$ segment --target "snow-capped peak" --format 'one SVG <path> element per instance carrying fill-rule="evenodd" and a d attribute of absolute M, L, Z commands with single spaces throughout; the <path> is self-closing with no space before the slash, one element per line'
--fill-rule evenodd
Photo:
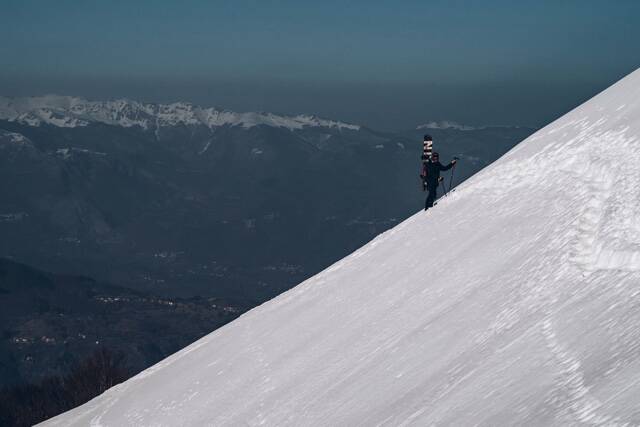
<path fill-rule="evenodd" d="M 486 125 L 476 126 L 461 124 L 454 121 L 444 120 L 442 121 L 433 121 L 420 125 L 416 127 L 417 130 L 430 129 L 440 130 L 451 129 L 461 131 L 466 131 L 481 130 L 493 128 L 504 128 L 517 129 L 521 126 L 513 125 Z"/>
<path fill-rule="evenodd" d="M 29 143 L 28 139 L 21 134 L 7 131 L 0 129 L 0 139 L 9 143 L 19 145 L 24 145 Z"/>
<path fill-rule="evenodd" d="M 479 129 L 478 127 L 460 124 L 454 121 L 448 121 L 433 121 L 417 126 L 416 129 L 452 129 L 466 131 L 474 130 Z"/>
<path fill-rule="evenodd" d="M 86 126 L 93 122 L 126 127 L 138 126 L 144 129 L 154 129 L 173 126 L 205 126 L 211 128 L 222 126 L 240 126 L 247 128 L 262 125 L 298 130 L 307 127 L 316 127 L 335 128 L 341 130 L 359 130 L 361 126 L 306 115 L 290 116 L 251 112 L 241 113 L 213 108 L 205 108 L 183 102 L 164 104 L 143 103 L 126 99 L 120 99 L 109 101 L 91 101 L 76 97 L 51 95 L 37 97 L 15 98 L 0 97 L 0 120 L 14 121 L 33 126 L 45 124 L 61 127 L 71 127 Z"/>
<path fill-rule="evenodd" d="M 13 152 L 15 150 L 33 150 L 34 148 L 33 144 L 28 138 L 21 134 L 0 129 L 0 151 L 8 150 Z"/>

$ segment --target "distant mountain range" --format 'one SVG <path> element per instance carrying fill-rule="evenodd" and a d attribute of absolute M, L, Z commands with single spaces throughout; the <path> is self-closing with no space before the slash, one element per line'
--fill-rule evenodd
<path fill-rule="evenodd" d="M 481 127 L 465 125 L 452 121 L 433 121 L 417 126 L 416 130 L 417 129 L 453 129 L 457 130 L 466 131 L 481 129 L 486 127 Z"/>
<path fill-rule="evenodd" d="M 518 128 L 521 126 L 499 125 L 489 125 L 475 126 L 462 124 L 452 121 L 445 120 L 443 121 L 433 121 L 417 126 L 416 129 L 421 130 L 432 130 L 436 129 L 440 130 L 451 129 L 463 131 L 469 131 L 486 129 L 491 128 Z"/>
<path fill-rule="evenodd" d="M 145 103 L 127 99 L 121 99 L 105 101 L 91 101 L 78 97 L 54 95 L 16 98 L 0 97 L 0 119 L 35 126 L 45 124 L 61 127 L 74 127 L 87 126 L 91 123 L 100 123 L 125 127 L 138 127 L 149 130 L 178 126 L 203 126 L 209 128 L 215 128 L 225 126 L 240 126 L 246 128 L 263 125 L 296 130 L 308 127 L 360 130 L 361 126 L 334 120 L 320 118 L 313 115 L 302 115 L 290 116 L 261 112 L 236 112 L 213 107 L 202 107 L 186 102 L 178 102 L 167 104 Z M 519 127 L 517 126 L 482 126 L 462 124 L 449 120 L 427 122 L 416 127 L 416 129 L 451 129 L 465 131 L 484 129 L 494 127 Z"/>
<path fill-rule="evenodd" d="M 322 119 L 309 115 L 284 116 L 267 113 L 240 113 L 212 108 L 204 108 L 183 102 L 164 104 L 143 103 L 126 99 L 121 99 L 110 101 L 90 101 L 77 97 L 48 95 L 39 97 L 13 98 L 0 97 L 0 119 L 36 126 L 43 124 L 71 128 L 87 126 L 91 123 L 100 123 L 125 127 L 137 126 L 146 130 L 178 126 L 204 126 L 210 128 L 225 126 L 241 126 L 245 128 L 263 125 L 286 128 L 292 130 L 307 127 L 320 127 L 355 130 L 359 130 L 359 126 L 336 121 Z"/>

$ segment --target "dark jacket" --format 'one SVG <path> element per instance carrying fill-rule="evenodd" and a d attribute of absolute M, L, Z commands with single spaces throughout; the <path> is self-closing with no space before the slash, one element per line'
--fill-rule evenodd
<path fill-rule="evenodd" d="M 435 162 L 429 161 L 424 164 L 423 173 L 427 175 L 424 178 L 426 182 L 428 187 L 437 187 L 440 175 L 440 171 L 447 171 L 453 167 L 453 163 L 449 163 L 448 165 L 444 166 L 439 161 Z"/>

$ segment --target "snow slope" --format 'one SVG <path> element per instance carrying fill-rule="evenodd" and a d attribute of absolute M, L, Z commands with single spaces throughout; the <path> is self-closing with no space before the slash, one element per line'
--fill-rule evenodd
<path fill-rule="evenodd" d="M 527 139 L 493 164 L 474 176 L 430 211 L 417 214 L 314 277 L 87 403 L 44 424 L 53 426 L 204 425 L 336 426 L 375 425 L 640 425 L 640 69 L 581 106 Z"/>
<path fill-rule="evenodd" d="M 359 130 L 360 126 L 319 118 L 311 115 L 281 116 L 270 113 L 258 113 L 252 112 L 240 113 L 212 108 L 204 108 L 188 103 L 180 102 L 169 104 L 154 104 L 122 99 L 111 101 L 90 101 L 77 97 L 48 95 L 39 97 L 12 98 L 0 97 L 0 120 L 14 121 L 32 126 L 39 126 L 43 124 L 71 128 L 85 126 L 92 122 L 96 122 L 125 127 L 137 126 L 146 129 L 156 129 L 163 127 L 182 125 L 187 126 L 202 125 L 211 128 L 228 125 L 248 128 L 261 125 L 299 130 L 305 127 L 319 127 L 354 130 Z"/>

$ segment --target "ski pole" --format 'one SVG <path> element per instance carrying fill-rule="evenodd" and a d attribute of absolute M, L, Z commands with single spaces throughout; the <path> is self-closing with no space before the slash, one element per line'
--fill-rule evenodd
<path fill-rule="evenodd" d="M 447 193 L 450 191 L 451 191 L 453 180 L 454 175 L 455 167 L 457 163 L 455 164 L 454 164 L 451 171 L 450 181 L 449 185 L 449 189 Z M 457 157 L 452 158 L 456 161 L 460 159 Z"/>

